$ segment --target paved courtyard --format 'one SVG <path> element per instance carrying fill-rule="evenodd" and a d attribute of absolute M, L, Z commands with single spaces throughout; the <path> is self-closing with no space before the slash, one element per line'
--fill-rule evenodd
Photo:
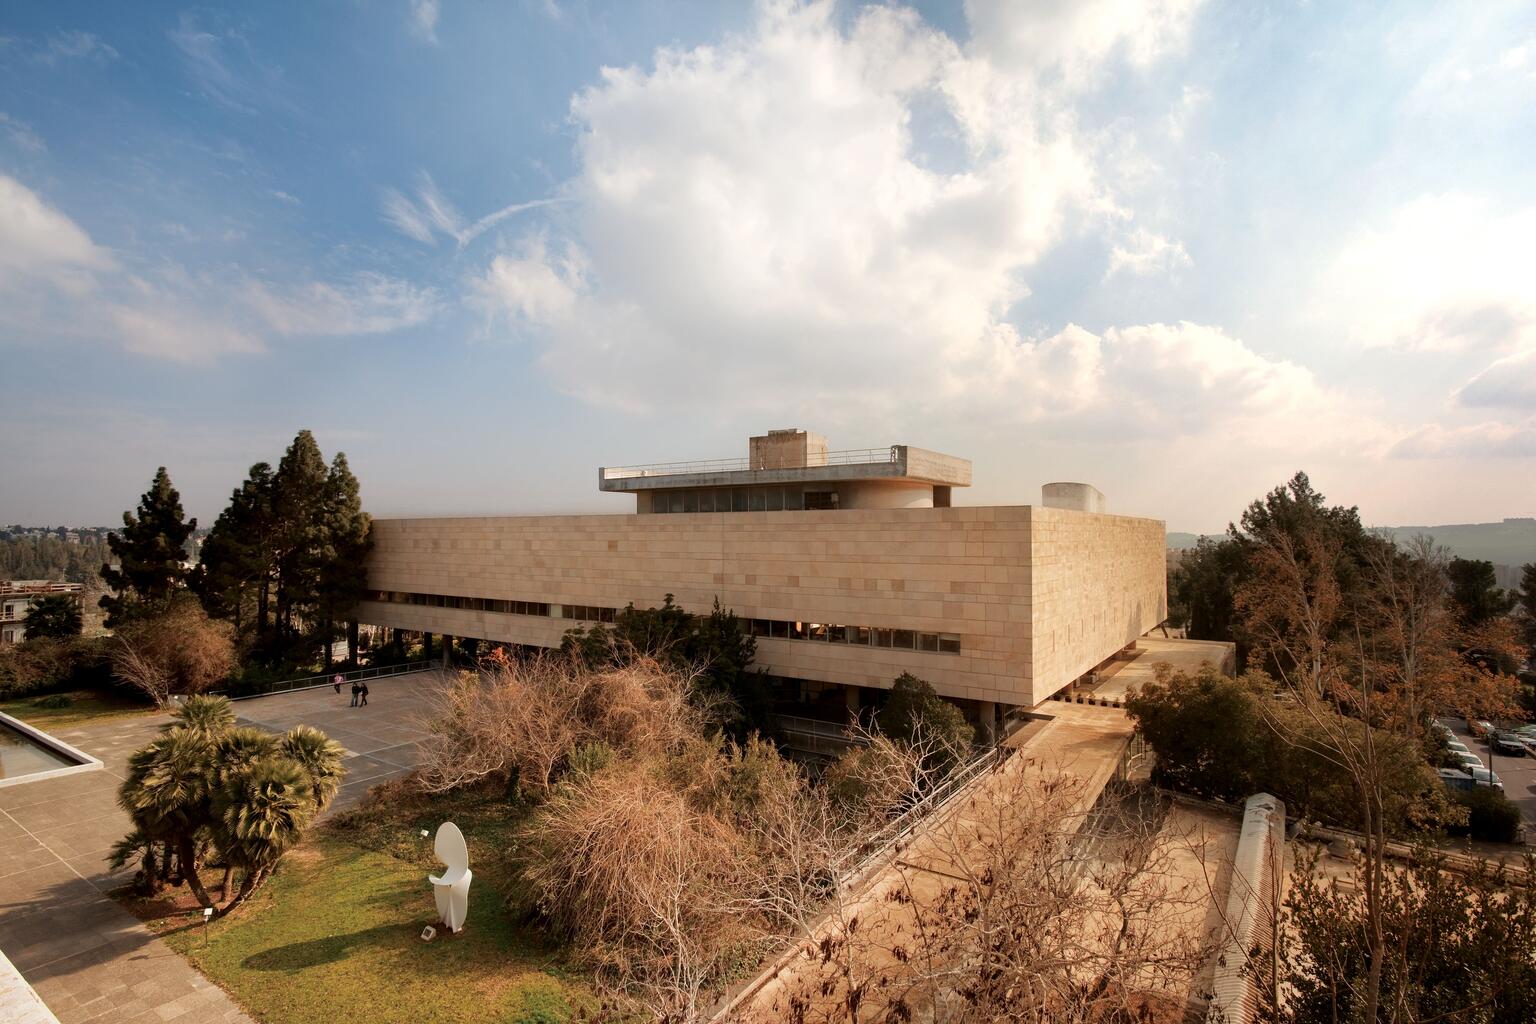
<path fill-rule="evenodd" d="M 129 754 L 149 741 L 169 719 L 160 714 L 58 730 L 53 735 L 103 760 L 102 770 L 0 789 L 0 946 L 63 1024 L 194 1024 L 250 1021 L 238 1006 L 105 894 L 132 873 L 112 874 L 106 864 L 112 844 L 129 832 L 128 816 L 115 804 Z M 407 773 L 416 762 L 418 745 L 426 737 L 420 718 L 438 676 L 422 673 L 370 682 L 370 706 L 351 709 L 349 687 L 338 696 L 330 687 L 236 702 L 240 723 L 281 731 L 301 722 L 322 729 L 346 748 L 346 780 L 333 808 L 351 806 L 374 784 Z"/>

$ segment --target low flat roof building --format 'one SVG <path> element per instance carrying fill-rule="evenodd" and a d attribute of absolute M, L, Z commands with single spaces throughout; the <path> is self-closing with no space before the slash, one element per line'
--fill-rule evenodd
<path fill-rule="evenodd" d="M 570 628 L 610 620 L 624 605 L 659 606 L 668 593 L 687 610 L 705 613 L 716 600 L 742 618 L 758 638 L 756 665 L 814 698 L 826 688 L 846 687 L 852 705 L 860 687 L 888 689 L 899 674 L 910 671 L 984 718 L 999 705 L 1033 707 L 1104 662 L 1166 618 L 1165 524 L 1158 520 L 1106 514 L 1098 491 L 1076 484 L 1064 492 L 1076 506 L 954 506 L 951 492 L 972 482 L 969 461 L 904 445 L 839 452 L 816 434 L 791 429 L 753 437 L 747 459 L 600 469 L 599 488 L 636 497 L 634 514 L 377 519 L 368 567 L 372 596 L 355 611 L 360 622 L 398 629 L 553 648 Z"/>
<path fill-rule="evenodd" d="M 25 639 L 27 617 L 33 604 L 40 598 L 62 594 L 70 595 L 78 604 L 81 600 L 83 588 L 81 584 L 44 580 L 2 580 L 0 584 L 0 646 L 18 643 Z"/>

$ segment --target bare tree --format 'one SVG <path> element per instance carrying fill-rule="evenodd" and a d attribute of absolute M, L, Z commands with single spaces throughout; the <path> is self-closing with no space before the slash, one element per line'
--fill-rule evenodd
<path fill-rule="evenodd" d="M 195 599 L 186 598 L 173 602 L 167 610 L 153 617 L 130 622 L 120 627 L 113 638 L 109 654 L 113 668 L 118 677 L 141 690 L 163 707 L 169 705 L 172 696 L 202 693 L 227 676 L 235 665 L 232 629 L 227 624 L 209 619 Z"/>
<path fill-rule="evenodd" d="M 1081 783 L 1058 767 L 1017 758 L 986 785 L 937 818 L 899 855 L 872 890 L 830 903 L 827 917 L 774 985 L 768 986 L 741 1020 L 806 1022 L 937 1021 L 1109 1022 L 1180 1019 L 1194 977 L 1209 947 L 1203 936 L 1179 925 L 1202 912 L 1208 894 L 1200 883 L 1171 869 L 1170 860 L 1184 839 L 1162 828 L 1159 816 L 1140 804 L 1086 812 Z"/>

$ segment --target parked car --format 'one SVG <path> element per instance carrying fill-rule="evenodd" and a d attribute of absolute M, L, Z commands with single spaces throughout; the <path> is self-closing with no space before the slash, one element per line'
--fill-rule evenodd
<path fill-rule="evenodd" d="M 1443 785 L 1452 790 L 1471 790 L 1477 787 L 1476 781 L 1467 773 L 1453 769 L 1437 769 L 1437 774 Z"/>
<path fill-rule="evenodd" d="M 1530 737 L 1536 737 L 1536 724 L 1528 724 L 1516 728 L 1512 731 L 1518 735 Z"/>
<path fill-rule="evenodd" d="M 1522 757 L 1526 756 L 1526 749 L 1519 736 L 1512 732 L 1496 732 L 1490 740 L 1490 746 L 1494 753 L 1505 755 Z"/>
<path fill-rule="evenodd" d="M 1452 752 L 1450 757 L 1453 762 L 1459 763 L 1465 768 L 1484 768 L 1485 766 L 1479 756 L 1470 752 Z"/>
<path fill-rule="evenodd" d="M 1447 745 L 1449 751 L 1453 754 L 1470 754 L 1473 752 L 1463 744 L 1457 742 L 1453 742 Z"/>
<path fill-rule="evenodd" d="M 1500 790 L 1504 789 L 1502 782 L 1498 776 L 1487 768 L 1479 767 L 1469 768 L 1468 773 L 1476 785 L 1491 786 Z"/>
<path fill-rule="evenodd" d="M 1474 736 L 1482 737 L 1487 735 L 1493 731 L 1494 727 L 1490 722 L 1483 720 L 1477 720 L 1467 719 L 1468 728 Z"/>

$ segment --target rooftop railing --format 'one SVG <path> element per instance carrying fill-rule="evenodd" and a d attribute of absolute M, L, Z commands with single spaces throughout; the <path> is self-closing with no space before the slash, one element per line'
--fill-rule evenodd
<path fill-rule="evenodd" d="M 704 473 L 741 472 L 769 468 L 819 468 L 825 466 L 885 464 L 900 462 L 900 446 L 894 445 L 888 447 L 845 450 L 828 452 L 823 456 L 815 456 L 803 466 L 754 467 L 748 458 L 706 460 L 613 467 L 603 467 L 602 477 L 609 480 L 642 477 L 652 477 Z"/>

